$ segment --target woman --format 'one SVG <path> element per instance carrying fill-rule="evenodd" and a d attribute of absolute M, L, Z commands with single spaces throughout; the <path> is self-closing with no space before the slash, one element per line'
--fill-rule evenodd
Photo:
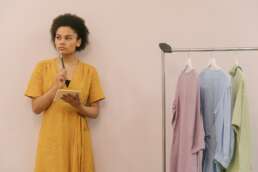
<path fill-rule="evenodd" d="M 88 30 L 84 23 L 84 20 L 75 15 L 69 14 L 65 14 L 59 16 L 54 19 L 51 28 L 51 35 L 53 43 L 57 51 L 63 58 L 63 64 L 59 57 L 52 58 L 39 62 L 33 72 L 25 94 L 32 99 L 32 110 L 37 114 L 43 113 L 42 125 L 40 130 L 35 169 L 35 172 L 93 172 L 94 170 L 90 133 L 87 123 L 87 117 L 94 118 L 98 117 L 99 107 L 98 102 L 105 98 L 101 88 L 97 72 L 93 66 L 83 63 L 76 54 L 76 52 L 84 49 L 88 43 Z M 54 101 L 55 95 L 58 89 L 66 89 L 79 90 L 81 95 L 77 96 L 68 94 L 63 96 L 60 100 Z M 65 80 L 71 80 L 67 88 Z"/>

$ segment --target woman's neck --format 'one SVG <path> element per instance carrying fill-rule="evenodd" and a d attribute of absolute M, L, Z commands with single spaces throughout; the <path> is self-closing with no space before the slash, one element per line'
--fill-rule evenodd
<path fill-rule="evenodd" d="M 74 55 L 76 54 L 71 54 L 69 55 L 63 55 L 63 57 L 64 63 L 69 65 L 72 64 L 76 63 L 78 60 L 78 58 Z"/>

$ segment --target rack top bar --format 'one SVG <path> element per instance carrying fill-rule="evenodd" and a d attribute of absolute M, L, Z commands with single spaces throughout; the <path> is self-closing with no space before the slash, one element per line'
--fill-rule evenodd
<path fill-rule="evenodd" d="M 258 47 L 231 47 L 215 48 L 175 48 L 175 49 L 170 46 L 169 44 L 165 43 L 159 43 L 159 46 L 161 50 L 165 53 L 183 52 L 206 52 L 223 51 L 258 51 Z"/>
<path fill-rule="evenodd" d="M 258 47 L 231 47 L 229 48 L 192 48 L 176 49 L 172 49 L 172 52 L 205 52 L 220 51 L 258 51 Z"/>

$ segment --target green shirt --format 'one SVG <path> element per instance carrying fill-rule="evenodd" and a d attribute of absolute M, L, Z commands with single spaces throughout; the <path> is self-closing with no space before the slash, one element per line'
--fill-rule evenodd
<path fill-rule="evenodd" d="M 246 93 L 246 87 L 243 73 L 241 67 L 237 66 L 235 66 L 230 70 L 230 74 L 232 78 L 232 125 L 234 129 L 235 137 L 235 146 L 234 155 L 230 165 L 226 171 L 227 172 L 251 172 L 251 144 L 250 123 L 249 116 L 248 103 Z"/>

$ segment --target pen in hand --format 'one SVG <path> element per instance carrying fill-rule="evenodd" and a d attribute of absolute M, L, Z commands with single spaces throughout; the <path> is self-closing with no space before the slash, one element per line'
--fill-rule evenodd
<path fill-rule="evenodd" d="M 64 68 L 65 70 L 65 67 L 62 53 L 60 53 L 60 57 L 63 70 Z M 68 87 L 70 83 L 70 80 L 67 80 L 66 78 L 65 83 L 66 87 Z"/>

